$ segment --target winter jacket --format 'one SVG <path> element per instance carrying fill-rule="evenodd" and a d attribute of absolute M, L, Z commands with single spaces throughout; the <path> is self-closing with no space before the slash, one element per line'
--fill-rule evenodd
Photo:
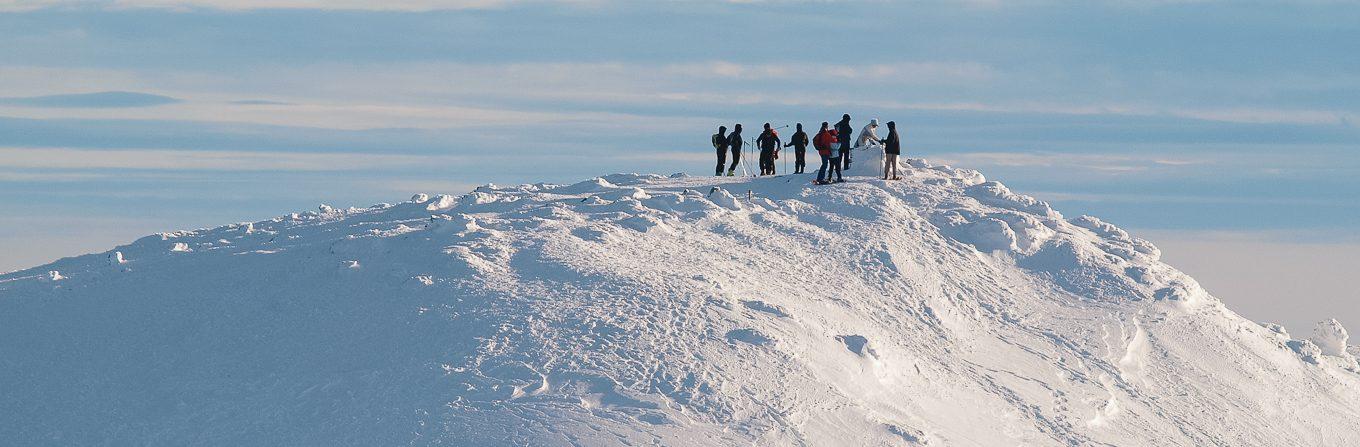
<path fill-rule="evenodd" d="M 728 140 L 727 136 L 722 133 L 717 133 L 712 136 L 712 143 L 715 149 L 722 151 L 726 151 L 728 144 Z"/>
<path fill-rule="evenodd" d="M 776 151 L 780 146 L 780 141 L 777 132 L 772 129 L 771 130 L 765 131 L 757 138 L 757 146 L 763 151 Z"/>
<path fill-rule="evenodd" d="M 842 138 L 847 139 L 854 135 L 854 130 L 850 125 L 848 119 L 843 119 L 836 123 L 834 129 L 838 138 Z"/>
<path fill-rule="evenodd" d="M 804 151 L 810 142 L 806 133 L 802 131 L 798 131 L 791 136 L 791 140 L 783 146 L 788 147 L 792 146 L 798 151 Z"/>
<path fill-rule="evenodd" d="M 830 156 L 831 154 L 832 148 L 837 142 L 836 134 L 834 130 L 822 130 L 813 138 L 813 145 L 821 156 Z"/>
<path fill-rule="evenodd" d="M 743 146 L 743 141 L 741 136 L 739 132 L 734 131 L 728 135 L 728 145 L 731 149 L 736 150 L 741 150 Z"/>
<path fill-rule="evenodd" d="M 896 129 L 890 129 L 888 136 L 883 140 L 885 153 L 888 154 L 900 155 L 900 138 Z"/>
<path fill-rule="evenodd" d="M 876 119 L 872 119 L 862 130 L 857 139 L 855 145 L 857 147 L 866 145 L 870 142 L 878 143 L 881 139 L 876 136 L 876 129 L 878 125 L 878 121 Z"/>

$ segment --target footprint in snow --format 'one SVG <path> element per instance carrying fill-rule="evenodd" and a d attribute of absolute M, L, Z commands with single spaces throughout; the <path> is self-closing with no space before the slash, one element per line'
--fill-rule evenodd
<path fill-rule="evenodd" d="M 737 329 L 727 332 L 726 337 L 729 341 L 736 342 L 742 342 L 757 345 L 766 345 L 772 342 L 772 339 L 761 333 L 753 329 Z"/>
<path fill-rule="evenodd" d="M 858 335 L 840 335 L 835 337 L 837 341 L 842 342 L 849 351 L 863 357 L 870 357 L 877 358 L 877 353 L 869 345 L 869 340 L 865 337 Z"/>
<path fill-rule="evenodd" d="M 603 241 L 606 237 L 608 233 L 599 229 L 587 227 L 572 229 L 571 234 L 583 240 L 594 242 Z"/>
<path fill-rule="evenodd" d="M 768 313 L 777 317 L 787 318 L 789 315 L 779 307 L 762 301 L 754 300 L 742 301 L 742 304 L 747 308 L 760 312 Z"/>

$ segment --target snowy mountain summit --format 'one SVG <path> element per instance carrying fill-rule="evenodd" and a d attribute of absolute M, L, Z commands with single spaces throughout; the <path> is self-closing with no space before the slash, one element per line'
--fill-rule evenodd
<path fill-rule="evenodd" d="M 150 236 L 103 254 L 81 256 L 0 277 L 0 438 L 15 445 L 846 445 L 1180 445 L 1283 446 L 1360 445 L 1360 371 L 1343 327 L 1330 321 L 1302 339 L 1233 314 L 1189 277 L 1162 262 L 1156 247 L 1092 216 L 1066 217 L 1042 201 L 1015 193 L 975 172 L 914 161 L 900 182 L 859 175 L 839 185 L 811 186 L 806 175 L 758 178 L 613 175 L 571 185 L 485 186 L 462 196 L 429 196 L 362 209 L 322 209 L 264 221 Z"/>

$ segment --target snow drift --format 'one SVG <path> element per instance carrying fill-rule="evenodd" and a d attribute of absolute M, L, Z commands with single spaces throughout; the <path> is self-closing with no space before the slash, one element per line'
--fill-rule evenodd
<path fill-rule="evenodd" d="M 970 171 L 912 161 L 899 182 L 856 176 L 843 185 L 813 187 L 807 175 L 752 179 L 612 175 L 572 185 L 485 186 L 462 196 L 425 196 L 363 209 L 322 208 L 265 221 L 154 235 L 109 251 L 0 276 L 0 438 L 14 444 L 428 445 L 1360 445 L 1360 368 L 1346 350 L 1346 329 L 1328 322 L 1308 340 L 1296 340 L 1277 326 L 1254 323 L 1231 312 L 1189 277 L 1160 261 L 1156 247 L 1092 216 L 1067 218 L 1047 204 Z"/>

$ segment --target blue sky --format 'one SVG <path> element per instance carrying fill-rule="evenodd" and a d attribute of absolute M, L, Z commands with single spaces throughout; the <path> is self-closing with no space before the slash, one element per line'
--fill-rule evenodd
<path fill-rule="evenodd" d="M 1295 277 L 1262 278 L 1247 267 L 1273 262 L 1268 250 L 1288 247 L 1317 273 L 1337 263 L 1358 265 L 1360 199 L 1360 5 L 1342 1 L 1013 1 L 712 1 L 316 0 L 0 0 L 0 151 L 0 270 L 24 268 L 63 256 L 102 250 L 151 232 L 259 219 L 325 204 L 358 206 L 401 200 L 416 192 L 460 192 L 480 183 L 567 182 L 612 171 L 709 173 L 707 137 L 719 123 L 817 123 L 846 113 L 901 122 L 909 155 L 980 169 L 1014 188 L 1050 201 L 1069 215 L 1088 213 L 1148 235 L 1214 292 L 1266 281 L 1276 284 L 1306 281 Z M 1307 279 L 1311 297 L 1251 296 L 1238 307 L 1250 317 L 1267 318 L 1275 305 L 1304 299 L 1318 307 L 1290 324 L 1341 314 L 1360 326 L 1360 287 L 1338 274 Z M 1261 257 L 1245 264 L 1242 244 L 1254 244 Z"/>

